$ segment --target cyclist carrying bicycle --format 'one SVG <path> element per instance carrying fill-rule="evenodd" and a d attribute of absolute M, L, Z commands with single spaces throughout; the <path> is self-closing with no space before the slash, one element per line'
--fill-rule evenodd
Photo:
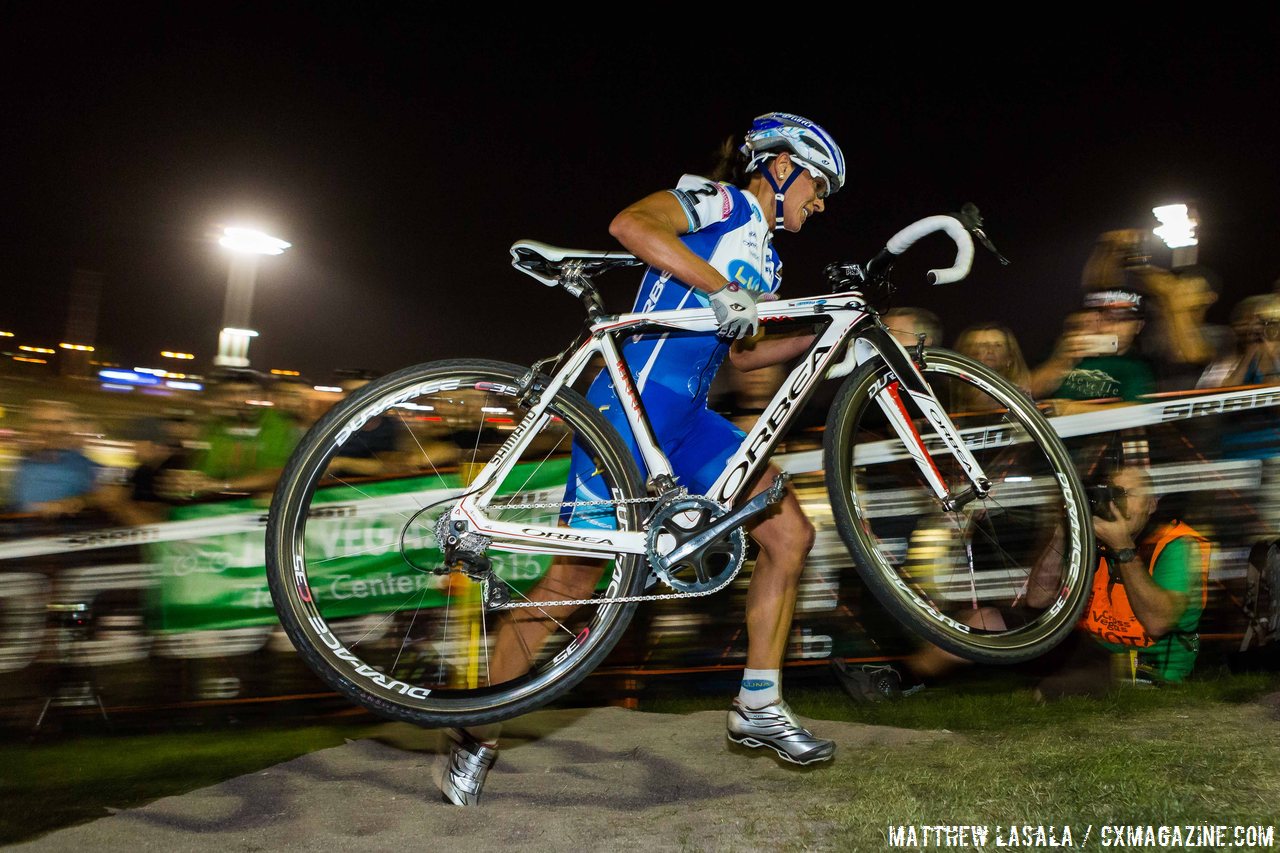
<path fill-rule="evenodd" d="M 838 146 L 825 129 L 803 117 L 774 111 L 756 118 L 740 147 L 728 143 L 712 178 L 684 175 L 675 189 L 654 193 L 625 208 L 610 224 L 610 234 L 647 265 L 634 311 L 711 307 L 720 326 L 715 334 L 667 334 L 633 338 L 622 349 L 657 437 L 679 481 L 692 494 L 704 494 L 742 441 L 744 433 L 706 407 L 711 381 L 726 355 L 738 369 L 748 371 L 792 360 L 807 351 L 812 335 L 764 339 L 758 335 L 757 301 L 773 298 L 780 285 L 781 262 L 771 240 L 778 229 L 797 233 L 846 182 L 845 160 Z M 781 671 L 801 573 L 815 533 L 789 486 L 783 500 L 749 530 L 760 547 L 746 602 L 748 652 L 742 683 L 728 715 L 728 739 L 749 748 L 771 748 L 784 761 L 803 765 L 832 759 L 836 744 L 814 735 L 799 723 L 781 696 Z M 460 805 L 475 804 L 497 753 L 496 728 L 450 731 L 455 743 L 442 785 L 445 800 Z M 492 665 L 494 682 L 519 675 L 551 630 L 547 617 L 506 621 L 497 635 Z M 532 600 L 576 599 L 590 594 L 602 572 L 598 565 L 559 559 L 530 594 Z M 587 396 L 627 441 L 642 471 L 645 467 L 607 373 L 600 374 Z M 564 501 L 599 501 L 595 473 L 576 452 Z M 755 495 L 773 483 L 780 471 L 770 464 L 749 493 Z M 609 518 L 577 513 L 573 526 L 610 526 Z"/>

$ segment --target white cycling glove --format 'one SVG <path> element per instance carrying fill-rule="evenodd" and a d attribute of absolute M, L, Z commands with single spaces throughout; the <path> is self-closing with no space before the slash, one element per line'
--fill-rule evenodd
<path fill-rule="evenodd" d="M 758 326 L 757 309 L 752 295 L 737 284 L 731 282 L 725 287 L 708 295 L 718 326 L 720 336 L 731 339 L 739 339 L 752 336 L 756 333 Z"/>

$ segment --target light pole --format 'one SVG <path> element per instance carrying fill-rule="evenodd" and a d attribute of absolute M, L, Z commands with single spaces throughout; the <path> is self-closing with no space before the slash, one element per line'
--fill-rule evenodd
<path fill-rule="evenodd" d="M 1195 235 L 1195 230 L 1199 223 L 1194 207 L 1180 203 L 1155 207 L 1152 211 L 1161 224 L 1152 231 L 1156 236 L 1161 238 L 1172 251 L 1170 266 L 1173 269 L 1194 265 L 1197 261 L 1198 251 L 1198 240 Z"/>
<path fill-rule="evenodd" d="M 248 350 L 250 340 L 258 335 L 248 325 L 259 257 L 266 255 L 279 255 L 291 247 L 290 243 L 252 229 L 227 227 L 218 242 L 232 254 L 228 279 L 222 327 L 219 334 L 218 351 L 215 366 L 249 367 Z"/>

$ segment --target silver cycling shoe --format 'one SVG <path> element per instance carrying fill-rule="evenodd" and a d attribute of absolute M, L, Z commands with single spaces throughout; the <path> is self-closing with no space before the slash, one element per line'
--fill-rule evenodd
<path fill-rule="evenodd" d="M 497 749 L 484 746 L 463 729 L 450 729 L 446 732 L 454 742 L 444 774 L 441 787 L 444 802 L 464 806 L 477 804 L 488 772 L 495 762 L 498 754 Z"/>
<path fill-rule="evenodd" d="M 753 748 L 767 747 L 774 750 L 780 758 L 789 762 L 804 765 L 832 759 L 835 751 L 835 742 L 814 736 L 799 723 L 786 703 L 781 700 L 759 709 L 748 708 L 735 699 L 728 715 L 727 736 L 734 743 Z"/>

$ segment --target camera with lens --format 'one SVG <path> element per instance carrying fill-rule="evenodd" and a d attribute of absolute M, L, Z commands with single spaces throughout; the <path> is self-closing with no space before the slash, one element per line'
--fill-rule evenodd
<path fill-rule="evenodd" d="M 1104 478 L 1093 481 L 1086 485 L 1085 490 L 1091 513 L 1094 516 L 1109 521 L 1116 521 L 1113 502 L 1122 495 L 1122 490 L 1118 489 Z"/>
<path fill-rule="evenodd" d="M 1260 342 L 1272 342 L 1280 340 L 1280 317 L 1272 316 L 1261 316 L 1259 320 L 1258 338 Z"/>

